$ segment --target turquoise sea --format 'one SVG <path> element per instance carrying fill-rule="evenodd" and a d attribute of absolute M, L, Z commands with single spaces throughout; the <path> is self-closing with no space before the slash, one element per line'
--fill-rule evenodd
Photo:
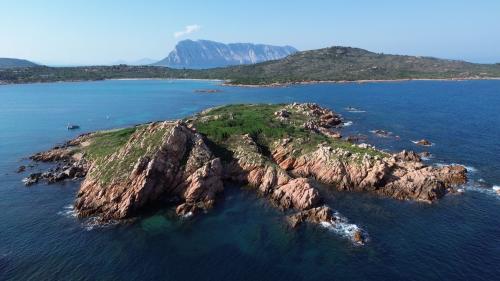
<path fill-rule="evenodd" d="M 500 197 L 493 188 L 500 185 L 500 81 L 429 81 L 301 85 L 282 88 L 246 88 L 221 86 L 215 81 L 163 80 L 132 80 L 16 85 L 0 85 L 0 280 L 322 280 L 500 280 Z M 294 230 L 288 228 L 281 213 L 249 189 L 231 185 L 226 186 L 223 197 L 211 212 L 189 220 L 178 220 L 169 208 L 150 211 L 133 224 L 97 226 L 90 220 L 78 220 L 72 214 L 72 203 L 79 186 L 78 180 L 50 185 L 40 184 L 26 188 L 21 181 L 29 172 L 45 168 L 41 164 L 24 173 L 15 173 L 18 167 L 29 163 L 26 157 L 72 138 L 84 132 L 128 126 L 149 121 L 182 118 L 205 108 L 228 103 L 278 103 L 295 102 L 315 102 L 342 114 L 346 122 L 343 135 L 360 134 L 367 136 L 367 142 L 389 151 L 408 149 L 433 153 L 429 165 L 456 163 L 468 166 L 470 180 L 463 194 L 447 196 L 435 204 L 405 202 L 359 193 L 338 192 L 327 186 L 321 188 L 330 206 L 369 234 L 370 240 L 365 246 L 355 246 L 339 232 L 311 225 Z M 427 149 L 415 146 L 411 141 L 427 138 L 435 144 Z M 392 137 L 380 138 L 369 132 L 375 128 L 392 132 Z M 221 93 L 194 93 L 195 89 L 221 89 Z M 80 125 L 80 131 L 67 131 L 68 122 Z M 347 110 L 351 106 L 359 110 Z"/>

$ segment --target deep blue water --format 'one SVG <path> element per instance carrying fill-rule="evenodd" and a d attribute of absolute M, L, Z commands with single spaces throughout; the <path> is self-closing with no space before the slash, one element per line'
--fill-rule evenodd
<path fill-rule="evenodd" d="M 282 88 L 235 88 L 218 86 L 216 82 L 154 80 L 150 81 L 114 81 L 0 86 L 0 280 L 324 280 L 500 280 L 500 198 L 491 187 L 500 183 L 500 81 L 414 82 L 352 84 L 323 84 Z M 68 212 L 80 182 L 24 187 L 20 180 L 27 175 L 14 172 L 19 165 L 28 163 L 25 157 L 71 138 L 82 132 L 119 127 L 155 120 L 179 118 L 211 106 L 229 103 L 270 102 L 302 102 L 316 102 L 340 113 L 354 125 L 344 128 L 344 135 L 358 133 L 368 136 L 368 142 L 387 150 L 412 149 L 422 151 L 410 141 L 425 138 L 436 144 L 428 149 L 433 155 L 430 163 L 457 163 L 470 166 L 471 181 L 463 195 L 448 196 L 433 205 L 398 201 L 357 193 L 341 193 L 325 188 L 329 204 L 343 215 L 369 233 L 370 241 L 364 247 L 355 246 L 337 233 L 315 226 L 306 226 L 296 230 L 288 229 L 280 213 L 250 191 L 236 186 L 227 186 L 223 200 L 209 213 L 187 221 L 177 220 L 168 208 L 146 216 L 134 224 L 92 228 L 89 222 L 76 220 Z M 383 128 L 400 138 L 378 138 L 368 131 Z M 193 93 L 193 89 L 220 88 L 225 92 L 214 94 Z M 65 130 L 66 123 L 78 123 L 82 129 L 78 132 Z M 346 108 L 352 105 L 366 112 L 351 113 Z"/>

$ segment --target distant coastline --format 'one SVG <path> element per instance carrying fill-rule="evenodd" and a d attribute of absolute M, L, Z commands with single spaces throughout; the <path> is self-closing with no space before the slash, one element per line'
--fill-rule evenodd
<path fill-rule="evenodd" d="M 228 80 L 220 79 L 209 79 L 191 78 L 113 78 L 109 79 L 105 79 L 101 81 L 129 81 L 148 80 L 172 80 L 191 81 L 198 81 L 217 82 L 221 82 L 225 83 L 229 81 Z"/>
<path fill-rule="evenodd" d="M 500 80 L 500 77 L 471 77 L 467 78 L 423 78 L 409 79 L 411 78 L 403 79 L 381 79 L 365 80 L 367 79 L 359 80 L 329 80 L 307 81 L 301 81 L 280 83 L 260 84 L 233 84 L 229 82 L 222 83 L 223 86 L 258 88 L 287 87 L 289 86 L 300 85 L 325 84 L 346 84 L 355 83 L 359 84 L 370 83 L 397 82 L 422 81 L 467 81 L 490 80 Z"/>
<path fill-rule="evenodd" d="M 0 81 L 0 86 L 15 85 L 22 85 L 39 84 L 62 83 L 67 83 L 88 82 L 111 81 L 138 81 L 142 80 L 146 81 L 151 80 L 162 80 L 169 81 L 167 80 L 195 81 L 218 82 L 220 82 L 220 85 L 223 85 L 228 82 L 228 80 L 220 79 L 208 79 L 186 78 L 111 78 L 109 79 L 94 79 L 88 80 L 84 79 L 78 80 L 69 80 L 47 81 L 39 81 L 19 83 L 11 83 L 3 81 Z"/>
<path fill-rule="evenodd" d="M 417 78 L 413 79 L 409 78 L 403 79 L 379 79 L 347 80 L 329 80 L 307 81 L 299 81 L 279 83 L 257 84 L 247 84 L 231 83 L 231 80 L 223 79 L 184 78 L 156 78 L 152 77 L 150 78 L 119 78 L 99 79 L 85 80 L 87 79 L 75 80 L 42 81 L 18 83 L 11 83 L 3 81 L 0 81 L 0 86 L 11 85 L 45 84 L 52 83 L 67 83 L 86 82 L 109 81 L 139 81 L 143 80 L 146 81 L 150 80 L 179 81 L 195 81 L 220 82 L 220 86 L 232 87 L 255 88 L 263 88 L 286 87 L 297 85 L 331 84 L 351 84 L 355 83 L 358 84 L 373 83 L 396 82 L 425 81 L 457 81 L 455 82 L 466 81 L 493 80 L 500 80 L 500 77 L 479 77 L 457 78 Z"/>
<path fill-rule="evenodd" d="M 299 52 L 281 59 L 252 64 L 205 69 L 179 69 L 157 66 L 134 66 L 124 65 L 102 66 L 62 67 L 52 67 L 40 66 L 0 70 L 0 83 L 9 84 L 17 84 L 37 82 L 76 81 L 93 81 L 113 79 L 128 80 L 177 79 L 221 81 L 223 85 L 256 87 L 279 87 L 291 85 L 326 83 L 357 83 L 407 81 L 421 81 L 490 80 L 500 78 L 500 64 L 478 64 L 461 61 L 424 57 L 380 54 L 357 48 L 335 46 L 328 48 Z"/>

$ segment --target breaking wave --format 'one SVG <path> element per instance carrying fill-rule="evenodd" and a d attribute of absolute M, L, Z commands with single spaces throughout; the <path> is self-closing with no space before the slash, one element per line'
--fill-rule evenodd
<path fill-rule="evenodd" d="M 86 230 L 88 231 L 92 230 L 96 228 L 102 228 L 112 226 L 117 224 L 118 222 L 117 221 L 113 221 L 105 222 L 100 221 L 98 217 L 88 217 L 90 218 L 83 219 L 81 222 L 82 227 Z M 77 213 L 73 205 L 67 205 L 63 207 L 63 210 L 58 212 L 57 214 L 69 218 L 77 218 Z"/>
<path fill-rule="evenodd" d="M 360 246 L 364 244 L 369 241 L 369 237 L 367 233 L 361 228 L 355 224 L 350 223 L 347 218 L 346 218 L 336 211 L 334 214 L 334 218 L 331 222 L 325 221 L 321 222 L 320 225 L 325 228 L 334 232 L 342 237 L 349 239 L 354 245 Z M 362 240 L 358 239 L 359 235 L 361 235 Z"/>
<path fill-rule="evenodd" d="M 496 185 L 492 187 L 481 186 L 476 184 L 469 184 L 465 186 L 465 190 L 468 191 L 472 191 L 481 193 L 486 194 L 492 196 L 499 197 L 500 199 L 500 186 L 496 186 Z"/>
<path fill-rule="evenodd" d="M 476 168 L 471 166 L 463 165 L 469 173 L 473 173 L 477 172 L 477 169 Z"/>
<path fill-rule="evenodd" d="M 65 217 L 71 218 L 75 218 L 77 217 L 76 210 L 75 210 L 73 205 L 67 205 L 63 207 L 63 210 L 58 212 L 57 214 L 61 215 Z"/>
<path fill-rule="evenodd" d="M 187 219 L 193 216 L 193 211 L 192 213 L 191 211 L 183 215 L 182 216 L 183 219 Z"/>
<path fill-rule="evenodd" d="M 91 217 L 89 218 L 84 220 L 82 224 L 85 230 L 90 231 L 97 228 L 104 228 L 114 226 L 118 224 L 118 221 L 116 221 L 112 220 L 107 222 L 103 222 L 97 217 Z"/>
<path fill-rule="evenodd" d="M 351 126 L 353 123 L 352 121 L 346 121 L 348 122 L 344 122 L 343 125 L 345 127 Z"/>
<path fill-rule="evenodd" d="M 366 111 L 353 107 L 346 107 L 345 110 L 351 113 L 362 113 L 366 112 Z"/>
<path fill-rule="evenodd" d="M 445 163 L 437 163 L 435 164 L 438 168 L 439 167 L 458 165 L 465 167 L 468 173 L 476 173 L 478 171 L 475 167 L 462 164 L 454 163 L 447 164 Z"/>
<path fill-rule="evenodd" d="M 431 155 L 427 156 L 420 156 L 420 158 L 424 161 L 429 161 L 434 157 Z"/>

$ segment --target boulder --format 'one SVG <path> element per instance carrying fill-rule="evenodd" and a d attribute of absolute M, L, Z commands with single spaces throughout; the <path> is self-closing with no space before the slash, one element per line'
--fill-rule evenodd
<path fill-rule="evenodd" d="M 32 173 L 27 177 L 23 179 L 24 184 L 27 186 L 33 185 L 33 184 L 37 183 L 40 179 L 42 175 L 42 173 Z"/>
<path fill-rule="evenodd" d="M 429 142 L 431 141 L 425 139 L 421 139 L 421 140 L 414 142 L 416 144 L 422 146 L 432 146 L 432 142 Z"/>
<path fill-rule="evenodd" d="M 288 216 L 288 221 L 291 227 L 296 227 L 305 222 L 316 223 L 327 222 L 331 222 L 335 221 L 335 217 L 333 216 L 333 212 L 331 208 L 327 206 L 321 206 L 299 212 Z"/>

